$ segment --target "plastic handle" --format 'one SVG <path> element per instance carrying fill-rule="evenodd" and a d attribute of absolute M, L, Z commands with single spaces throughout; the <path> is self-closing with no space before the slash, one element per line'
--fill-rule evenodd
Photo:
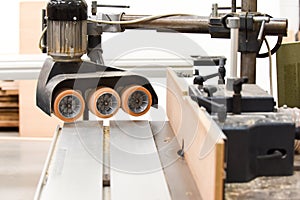
<path fill-rule="evenodd" d="M 257 156 L 257 159 L 264 160 L 278 159 L 282 159 L 284 156 L 282 152 L 278 150 L 276 150 L 271 154 L 261 155 Z"/>

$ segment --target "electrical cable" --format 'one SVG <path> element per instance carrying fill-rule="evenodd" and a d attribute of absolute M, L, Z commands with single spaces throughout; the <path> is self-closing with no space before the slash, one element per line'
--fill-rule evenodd
<path fill-rule="evenodd" d="M 297 138 L 294 142 L 294 149 L 295 153 L 300 154 L 300 140 L 297 140 Z"/>
<path fill-rule="evenodd" d="M 39 40 L 39 48 L 42 52 L 43 48 L 44 48 L 46 47 L 42 45 L 42 43 L 43 37 L 47 30 L 47 25 L 43 30 L 41 36 Z"/>
<path fill-rule="evenodd" d="M 270 88 L 270 93 L 273 97 L 273 85 L 272 70 L 272 53 L 268 42 L 266 38 L 264 38 L 264 40 L 266 44 L 268 52 L 269 60 L 269 72 Z"/>
<path fill-rule="evenodd" d="M 280 47 L 283 39 L 283 36 L 281 35 L 279 35 L 277 40 L 276 44 L 271 51 L 272 56 Z M 269 56 L 268 54 L 270 53 L 267 52 L 265 53 L 257 54 L 257 58 L 265 58 Z"/>
<path fill-rule="evenodd" d="M 170 17 L 175 16 L 195 16 L 191 14 L 164 14 L 162 15 L 153 15 L 137 19 L 128 21 L 110 21 L 104 20 L 88 19 L 88 21 L 98 23 L 108 24 L 113 25 L 119 25 L 134 24 L 142 22 L 150 21 L 162 18 Z"/>

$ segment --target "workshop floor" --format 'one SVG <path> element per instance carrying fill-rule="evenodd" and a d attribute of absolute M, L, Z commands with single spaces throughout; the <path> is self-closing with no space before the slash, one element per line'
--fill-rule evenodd
<path fill-rule="evenodd" d="M 50 139 L 41 139 L 23 138 L 19 138 L 17 132 L 0 132 L 0 200 L 32 200 L 34 196 L 35 191 L 48 151 L 51 141 Z"/>

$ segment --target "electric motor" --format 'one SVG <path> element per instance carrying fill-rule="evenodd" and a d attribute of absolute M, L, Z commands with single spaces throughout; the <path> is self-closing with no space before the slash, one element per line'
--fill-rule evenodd
<path fill-rule="evenodd" d="M 47 14 L 48 18 L 47 27 L 47 32 L 48 54 L 53 57 L 54 60 L 59 61 L 73 61 L 80 60 L 81 56 L 86 53 L 87 43 L 87 3 L 83 0 L 50 0 L 47 6 Z"/>

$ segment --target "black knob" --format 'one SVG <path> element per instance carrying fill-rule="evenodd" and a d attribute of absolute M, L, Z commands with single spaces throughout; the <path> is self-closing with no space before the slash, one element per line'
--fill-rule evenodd
<path fill-rule="evenodd" d="M 241 77 L 243 78 L 239 78 L 234 81 L 233 86 L 233 90 L 235 94 L 240 94 L 241 90 L 242 90 L 242 86 L 243 84 L 248 82 L 248 77 Z"/>
<path fill-rule="evenodd" d="M 203 76 L 196 76 L 194 79 L 193 83 L 196 84 L 203 86 L 203 83 L 206 81 Z"/>
<path fill-rule="evenodd" d="M 208 97 L 212 97 L 213 95 L 213 93 L 217 92 L 217 88 L 214 86 L 205 86 L 204 88 L 203 86 L 203 91 L 207 93 Z"/>

